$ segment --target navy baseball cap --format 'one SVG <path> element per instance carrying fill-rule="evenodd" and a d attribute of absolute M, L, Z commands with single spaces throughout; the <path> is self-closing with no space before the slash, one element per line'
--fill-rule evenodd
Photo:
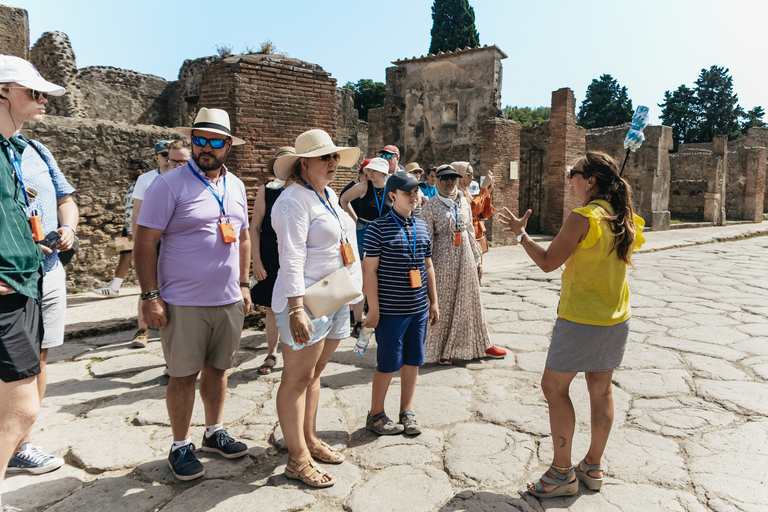
<path fill-rule="evenodd" d="M 401 190 L 408 193 L 419 185 L 419 181 L 411 173 L 404 171 L 398 171 L 389 176 L 386 182 L 384 201 L 387 206 L 391 207 L 392 203 L 389 197 L 389 193 L 397 190 Z"/>

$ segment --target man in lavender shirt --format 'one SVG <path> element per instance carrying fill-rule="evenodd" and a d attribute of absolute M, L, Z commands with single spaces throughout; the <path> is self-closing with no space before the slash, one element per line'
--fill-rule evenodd
<path fill-rule="evenodd" d="M 204 468 L 194 454 L 195 446 L 191 443 L 190 426 L 195 396 L 195 382 L 200 374 L 200 393 L 205 411 L 206 430 L 201 443 L 202 450 L 216 453 L 229 459 L 247 455 L 247 446 L 229 436 L 223 426 L 223 408 L 227 385 L 227 373 L 239 345 L 244 317 L 250 307 L 249 275 L 250 249 L 247 201 L 243 183 L 223 166 L 231 147 L 246 142 L 231 135 L 228 114 L 223 110 L 202 108 L 191 128 L 176 128 L 182 134 L 192 137 L 192 158 L 187 164 L 157 176 L 148 190 L 138 218 L 134 242 L 135 264 L 141 287 L 142 311 L 149 327 L 161 328 L 161 342 L 170 377 L 166 393 L 166 402 L 174 441 L 167 461 L 177 479 L 191 480 L 204 475 Z M 159 256 L 155 246 L 162 240 Z"/>

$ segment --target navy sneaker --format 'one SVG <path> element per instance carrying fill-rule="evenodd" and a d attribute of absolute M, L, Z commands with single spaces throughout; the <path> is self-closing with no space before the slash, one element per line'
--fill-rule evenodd
<path fill-rule="evenodd" d="M 226 458 L 236 458 L 244 456 L 248 453 L 248 448 L 245 444 L 234 439 L 223 428 L 215 432 L 209 437 L 203 436 L 201 448 L 203 451 L 216 453 Z"/>
<path fill-rule="evenodd" d="M 15 453 L 8 463 L 7 474 L 20 473 L 41 474 L 49 472 L 59 468 L 64 464 L 64 459 L 46 454 L 37 447 L 33 446 L 29 443 L 24 443 L 21 450 Z"/>
<path fill-rule="evenodd" d="M 183 481 L 192 480 L 200 477 L 204 475 L 204 468 L 194 454 L 195 448 L 195 444 L 189 444 L 175 450 L 171 450 L 168 460 L 168 464 L 176 478 Z"/>

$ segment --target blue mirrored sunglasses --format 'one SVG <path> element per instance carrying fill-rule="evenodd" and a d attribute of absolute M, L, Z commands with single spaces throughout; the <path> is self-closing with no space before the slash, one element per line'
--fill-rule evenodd
<path fill-rule="evenodd" d="M 192 139 L 193 144 L 200 147 L 204 147 L 208 142 L 212 148 L 217 149 L 224 147 L 228 139 L 208 139 L 198 136 L 194 136 Z"/>
<path fill-rule="evenodd" d="M 395 155 L 390 153 L 382 153 L 381 158 L 388 160 L 392 158 L 397 155 Z"/>

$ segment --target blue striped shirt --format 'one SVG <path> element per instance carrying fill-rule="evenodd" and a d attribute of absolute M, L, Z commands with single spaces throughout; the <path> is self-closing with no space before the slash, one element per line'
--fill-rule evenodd
<path fill-rule="evenodd" d="M 407 219 L 392 211 L 392 215 L 396 216 L 402 227 L 408 234 L 408 240 L 391 215 L 387 214 L 371 222 L 366 233 L 364 245 L 364 253 L 366 257 L 380 257 L 377 273 L 379 306 L 380 313 L 392 315 L 408 315 L 425 312 L 429 307 L 427 293 L 425 258 L 432 256 L 430 231 L 426 223 L 413 215 Z M 420 271 L 422 286 L 418 288 L 412 288 L 409 273 L 412 268 Z M 413 247 L 414 225 L 417 235 L 415 259 L 408 246 Z"/>

